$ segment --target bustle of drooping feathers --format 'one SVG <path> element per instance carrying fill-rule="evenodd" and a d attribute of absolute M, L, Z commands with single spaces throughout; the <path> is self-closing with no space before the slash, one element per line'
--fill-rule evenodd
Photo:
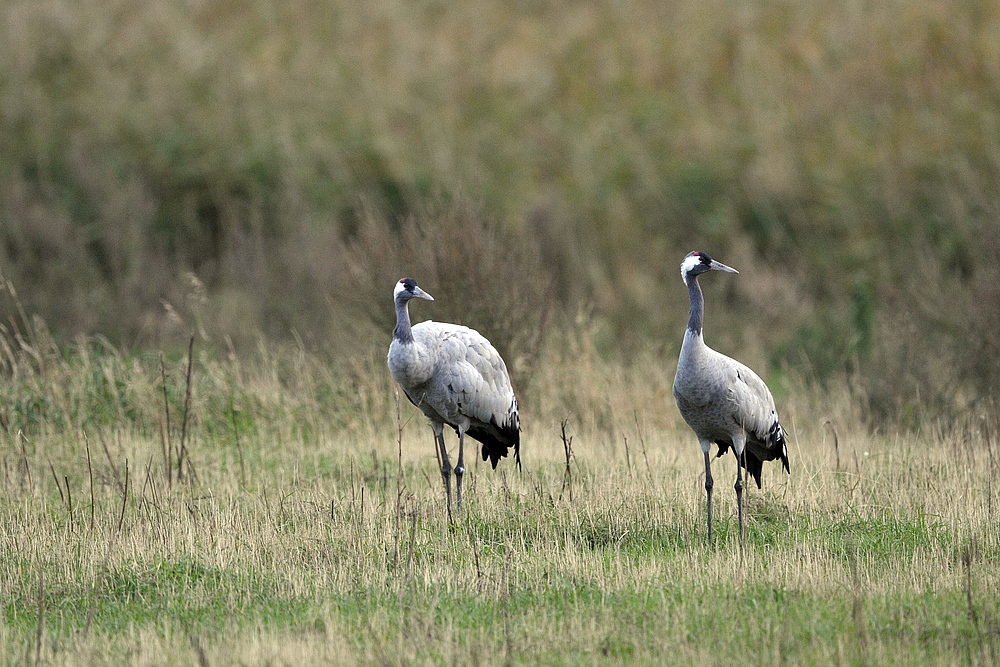
<path fill-rule="evenodd" d="M 764 445 L 773 452 L 780 445 L 780 453 L 775 457 L 780 459 L 786 472 L 790 472 L 787 454 L 787 443 L 785 433 L 779 422 L 775 419 L 769 429 L 767 434 L 762 437 L 754 433 L 747 433 L 747 437 Z M 748 445 L 744 450 L 744 458 L 743 467 L 754 480 L 758 488 L 762 488 L 761 478 L 762 474 L 763 460 L 757 457 L 751 450 Z M 717 458 L 722 456 L 733 446 L 731 442 L 721 439 L 716 441 L 718 446 Z"/>
<path fill-rule="evenodd" d="M 481 452 L 483 461 L 489 460 L 494 470 L 497 466 L 500 460 L 508 455 L 510 446 L 514 449 L 515 461 L 520 469 L 521 464 L 519 454 L 520 432 L 515 420 L 503 426 L 498 425 L 494 420 L 486 427 L 475 425 L 471 426 L 467 434 L 482 443 Z"/>
<path fill-rule="evenodd" d="M 494 470 L 497 466 L 499 461 L 509 455 L 509 449 L 513 446 L 515 461 L 520 470 L 521 464 L 519 451 L 520 443 L 520 431 L 519 416 L 515 398 L 510 415 L 510 420 L 501 425 L 494 420 L 487 424 L 477 421 L 472 421 L 466 434 L 481 443 L 481 453 L 483 461 L 489 460 Z M 409 401 L 418 407 L 420 406 L 407 395 Z M 458 429 L 454 424 L 449 424 L 458 434 Z"/>

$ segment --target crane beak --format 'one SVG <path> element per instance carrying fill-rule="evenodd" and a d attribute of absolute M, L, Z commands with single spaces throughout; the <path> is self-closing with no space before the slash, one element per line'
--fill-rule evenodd
<path fill-rule="evenodd" d="M 713 259 L 710 264 L 710 270 L 714 270 L 732 273 L 739 273 L 737 270 Z"/>
<path fill-rule="evenodd" d="M 434 298 L 428 293 L 419 287 L 414 287 L 413 294 L 416 297 L 431 301 L 434 301 Z"/>

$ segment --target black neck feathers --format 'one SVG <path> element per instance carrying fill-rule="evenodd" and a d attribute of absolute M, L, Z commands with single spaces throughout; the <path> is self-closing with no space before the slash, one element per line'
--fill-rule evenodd
<path fill-rule="evenodd" d="M 702 335 L 704 300 L 702 292 L 697 280 L 697 275 L 690 275 L 687 281 L 687 285 L 689 290 L 690 304 L 690 311 L 687 329 L 697 335 Z"/>
<path fill-rule="evenodd" d="M 395 303 L 397 318 L 397 323 L 393 333 L 393 338 L 401 343 L 412 343 L 413 339 L 410 320 L 408 313 L 408 299 L 397 298 Z"/>

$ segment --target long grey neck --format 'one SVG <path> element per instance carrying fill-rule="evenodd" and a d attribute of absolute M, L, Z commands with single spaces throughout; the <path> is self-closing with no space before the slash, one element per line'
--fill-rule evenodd
<path fill-rule="evenodd" d="M 702 335 L 704 301 L 702 292 L 697 280 L 697 276 L 691 276 L 687 281 L 689 291 L 690 303 L 690 311 L 687 329 L 694 334 L 700 336 Z"/>
<path fill-rule="evenodd" d="M 393 333 L 393 339 L 402 343 L 412 343 L 413 339 L 410 320 L 408 313 L 408 300 L 396 298 L 395 303 L 397 319 L 397 323 Z"/>

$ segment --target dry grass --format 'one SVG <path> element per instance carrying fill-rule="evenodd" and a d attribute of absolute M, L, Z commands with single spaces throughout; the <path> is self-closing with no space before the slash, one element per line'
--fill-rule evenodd
<path fill-rule="evenodd" d="M 906 437 L 859 430 L 845 396 L 790 392 L 780 403 L 791 437 L 792 476 L 766 469 L 764 491 L 750 491 L 747 552 L 738 549 L 734 495 L 722 481 L 735 475 L 732 457 L 716 462 L 718 543 L 706 545 L 700 453 L 669 401 L 669 370 L 642 363 L 633 372 L 603 363 L 583 337 L 552 346 L 578 360 L 572 366 L 550 349 L 551 360 L 533 380 L 547 389 L 525 388 L 524 472 L 471 465 L 466 513 L 449 528 L 428 427 L 404 404 L 402 440 L 396 443 L 394 396 L 385 374 L 332 377 L 329 365 L 296 349 L 225 360 L 196 355 L 188 447 L 194 475 L 167 483 L 159 427 L 163 404 L 158 362 L 77 351 L 39 363 L 28 353 L 13 353 L 7 391 L 89 410 L 31 424 L 4 400 L 3 494 L 0 503 L 0 586 L 5 592 L 0 648 L 4 663 L 124 662 L 129 664 L 267 662 L 335 663 L 647 663 L 797 663 L 990 664 L 1000 638 L 997 518 L 997 424 L 995 414 L 971 415 L 963 425 Z M 567 414 L 573 442 L 572 502 L 566 486 L 559 423 Z M 89 397 L 106 376 L 115 378 L 130 412 Z M 166 367 L 170 390 L 182 401 L 184 359 Z M 93 420 L 98 404 L 117 416 Z M 175 439 L 182 409 L 171 405 Z"/>

